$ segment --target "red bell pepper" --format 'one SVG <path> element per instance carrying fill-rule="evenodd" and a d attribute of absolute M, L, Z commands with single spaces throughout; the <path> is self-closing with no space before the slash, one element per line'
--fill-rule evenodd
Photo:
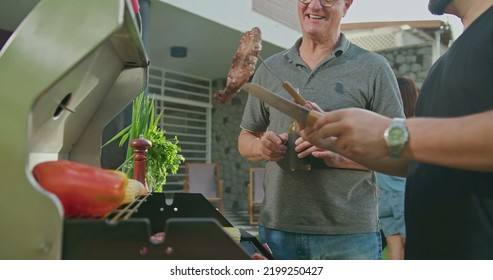
<path fill-rule="evenodd" d="M 60 200 L 63 206 L 66 217 L 98 217 L 103 216 L 120 206 L 124 198 L 126 189 L 128 182 L 128 178 L 126 174 L 118 171 L 99 168 L 88 165 L 66 160 L 58 160 L 44 162 L 37 164 L 32 171 L 35 178 L 44 189 L 56 195 Z"/>

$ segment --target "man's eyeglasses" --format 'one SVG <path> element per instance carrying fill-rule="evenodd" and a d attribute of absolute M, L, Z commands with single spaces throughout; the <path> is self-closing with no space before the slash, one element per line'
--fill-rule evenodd
<path fill-rule="evenodd" d="M 331 7 L 336 3 L 339 1 L 337 0 L 319 0 L 320 4 L 325 7 Z M 304 4 L 308 4 L 311 3 L 312 0 L 300 0 L 298 1 Z"/>

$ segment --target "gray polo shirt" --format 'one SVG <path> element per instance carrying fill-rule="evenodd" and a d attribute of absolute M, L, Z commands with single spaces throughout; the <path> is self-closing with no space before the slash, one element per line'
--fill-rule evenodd
<path fill-rule="evenodd" d="M 309 171 L 290 171 L 288 157 L 278 162 L 266 162 L 265 196 L 260 215 L 260 224 L 266 227 L 292 232 L 311 234 L 346 234 L 374 232 L 378 231 L 377 188 L 373 172 L 331 168 L 322 165 Z M 391 117 L 404 117 L 401 98 L 395 76 L 386 59 L 382 56 L 365 50 L 350 43 L 342 33 L 339 44 L 332 54 L 326 57 L 313 71 L 300 59 L 299 50 L 300 38 L 291 49 L 272 56 L 265 61 L 277 75 L 297 88 L 305 99 L 317 103 L 325 112 L 341 108 L 353 107 L 364 108 Z M 279 134 L 286 133 L 292 119 L 279 111 L 260 101 L 255 96 L 249 96 L 240 127 L 252 132 L 263 132 L 269 130 Z M 288 99 L 292 99 L 282 87 L 281 82 L 263 65 L 259 65 L 252 82 L 261 85 Z"/>

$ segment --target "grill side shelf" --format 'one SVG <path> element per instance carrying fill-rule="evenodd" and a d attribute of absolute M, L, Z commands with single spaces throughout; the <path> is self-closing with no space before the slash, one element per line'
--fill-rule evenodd
<path fill-rule="evenodd" d="M 200 194 L 186 193 L 175 194 L 172 201 L 162 193 L 153 193 L 136 202 L 134 206 L 119 209 L 107 217 L 100 219 L 64 219 L 64 226 L 62 259 L 134 259 L 195 260 L 208 259 L 212 260 L 227 259 L 250 259 L 253 253 L 260 252 L 270 259 L 272 258 L 259 242 L 247 233 L 243 232 L 240 244 L 236 243 L 222 228 L 232 226 L 211 203 Z M 151 235 L 164 231 L 166 236 L 163 243 L 155 244 L 150 240 Z"/>
<path fill-rule="evenodd" d="M 233 241 L 214 219 L 206 218 L 198 218 L 170 219 L 167 224 L 165 242 L 160 244 L 153 244 L 150 240 L 149 222 L 145 219 L 130 219 L 115 223 L 108 223 L 102 220 L 67 219 L 65 225 L 62 258 L 67 259 L 92 260 L 105 260 L 126 259 L 133 260 L 150 259 L 173 260 L 217 260 L 224 259 L 247 260 L 251 258 L 243 248 Z"/>

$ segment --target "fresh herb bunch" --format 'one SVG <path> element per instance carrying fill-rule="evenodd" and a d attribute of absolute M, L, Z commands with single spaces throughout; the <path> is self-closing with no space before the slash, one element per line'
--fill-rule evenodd
<path fill-rule="evenodd" d="M 133 101 L 132 114 L 132 120 L 131 124 L 105 143 L 103 147 L 116 140 L 120 139 L 119 146 L 121 147 L 127 143 L 127 148 L 126 159 L 117 169 L 126 173 L 129 178 L 133 178 L 133 161 L 134 153 L 133 148 L 129 145 L 131 140 L 139 138 L 140 134 L 144 138 L 152 142 L 152 147 L 148 149 L 146 156 L 146 180 L 151 191 L 162 192 L 162 187 L 166 182 L 168 171 L 172 174 L 176 174 L 180 164 L 186 160 L 180 153 L 182 149 L 178 146 L 179 140 L 175 135 L 174 141 L 166 140 L 165 131 L 158 126 L 164 111 L 161 111 L 159 115 L 155 114 L 154 98 L 149 98 L 144 93 L 140 93 Z"/>
<path fill-rule="evenodd" d="M 168 170 L 172 174 L 176 174 L 179 168 L 179 166 L 185 159 L 180 153 L 181 149 L 178 145 L 178 138 L 174 136 L 174 143 L 166 139 L 164 132 L 162 129 L 150 130 L 146 138 L 152 142 L 152 148 L 149 149 L 147 153 L 146 177 L 149 186 L 155 186 L 153 191 L 162 192 L 162 185 L 166 183 L 166 178 L 168 174 Z"/>

